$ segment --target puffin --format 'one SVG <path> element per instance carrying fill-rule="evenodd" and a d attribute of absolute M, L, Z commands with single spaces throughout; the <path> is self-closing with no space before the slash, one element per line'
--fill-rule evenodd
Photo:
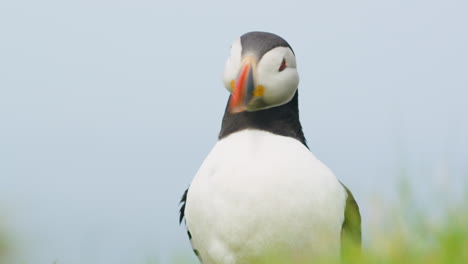
<path fill-rule="evenodd" d="M 182 195 L 179 223 L 184 219 L 192 249 L 202 264 L 309 263 L 325 258 L 339 258 L 347 244 L 361 246 L 361 218 L 358 205 L 349 189 L 342 184 L 328 167 L 313 155 L 307 144 L 299 118 L 298 99 L 299 74 L 297 69 L 295 53 L 286 40 L 276 34 L 256 31 L 244 34 L 233 42 L 224 70 L 223 83 L 230 94 L 224 114 L 217 142 L 202 164 L 188 188 Z"/>

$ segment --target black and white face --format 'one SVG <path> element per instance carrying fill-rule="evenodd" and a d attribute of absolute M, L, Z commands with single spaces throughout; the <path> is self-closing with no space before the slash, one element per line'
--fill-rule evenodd
<path fill-rule="evenodd" d="M 234 113 L 245 111 L 255 111 L 269 108 L 281 105 L 290 101 L 294 95 L 298 87 L 299 77 L 296 67 L 296 60 L 293 52 L 286 41 L 280 37 L 270 33 L 260 32 L 251 32 L 244 35 L 233 43 L 231 47 L 231 52 L 226 64 L 223 77 L 224 85 L 231 94 L 231 98 L 229 104 L 229 112 Z"/>

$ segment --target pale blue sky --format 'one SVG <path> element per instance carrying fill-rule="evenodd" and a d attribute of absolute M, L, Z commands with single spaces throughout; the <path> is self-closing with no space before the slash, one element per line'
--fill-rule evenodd
<path fill-rule="evenodd" d="M 195 1 L 29 1 L 0 2 L 0 219 L 21 246 L 21 260 L 34 263 L 96 264 L 101 263 L 144 263 L 148 259 L 167 259 L 174 253 L 191 254 L 185 230 L 177 224 L 178 200 L 216 139 L 228 93 L 222 88 L 221 75 L 231 42 L 246 31 L 259 30 L 277 33 L 289 41 L 296 53 L 300 75 L 300 101 L 301 119 L 311 149 L 317 157 L 324 161 L 353 192 L 361 205 L 365 227 L 372 212 L 370 204 L 375 195 L 391 197 L 402 174 L 410 176 L 422 201 L 432 196 L 430 187 L 449 181 L 447 192 L 453 193 L 468 174 L 468 15 L 468 1 Z"/>

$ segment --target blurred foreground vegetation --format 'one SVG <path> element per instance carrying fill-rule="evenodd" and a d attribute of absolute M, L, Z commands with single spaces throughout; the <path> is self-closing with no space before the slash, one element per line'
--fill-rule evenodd
<path fill-rule="evenodd" d="M 12 254 L 13 248 L 12 250 L 11 239 L 4 227 L 0 225 L 0 264 L 9 264 L 11 263 L 10 258 Z M 0 224 L 3 224 L 5 219 L 0 214 Z"/>
<path fill-rule="evenodd" d="M 402 225 L 390 232 L 382 232 L 374 234 L 364 245 L 362 252 L 352 248 L 346 252 L 343 257 L 344 263 L 425 263 L 429 264 L 442 263 L 452 264 L 461 263 L 468 263 L 468 216 L 465 209 L 462 211 L 452 212 L 446 215 L 446 219 L 442 222 L 436 223 L 431 223 L 427 221 L 430 218 L 416 218 L 408 225 Z"/>

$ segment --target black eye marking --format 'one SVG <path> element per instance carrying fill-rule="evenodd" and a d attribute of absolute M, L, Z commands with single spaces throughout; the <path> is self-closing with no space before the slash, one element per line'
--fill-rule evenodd
<path fill-rule="evenodd" d="M 285 59 L 283 58 L 282 62 L 278 70 L 280 73 L 282 71 L 287 67 Z"/>

